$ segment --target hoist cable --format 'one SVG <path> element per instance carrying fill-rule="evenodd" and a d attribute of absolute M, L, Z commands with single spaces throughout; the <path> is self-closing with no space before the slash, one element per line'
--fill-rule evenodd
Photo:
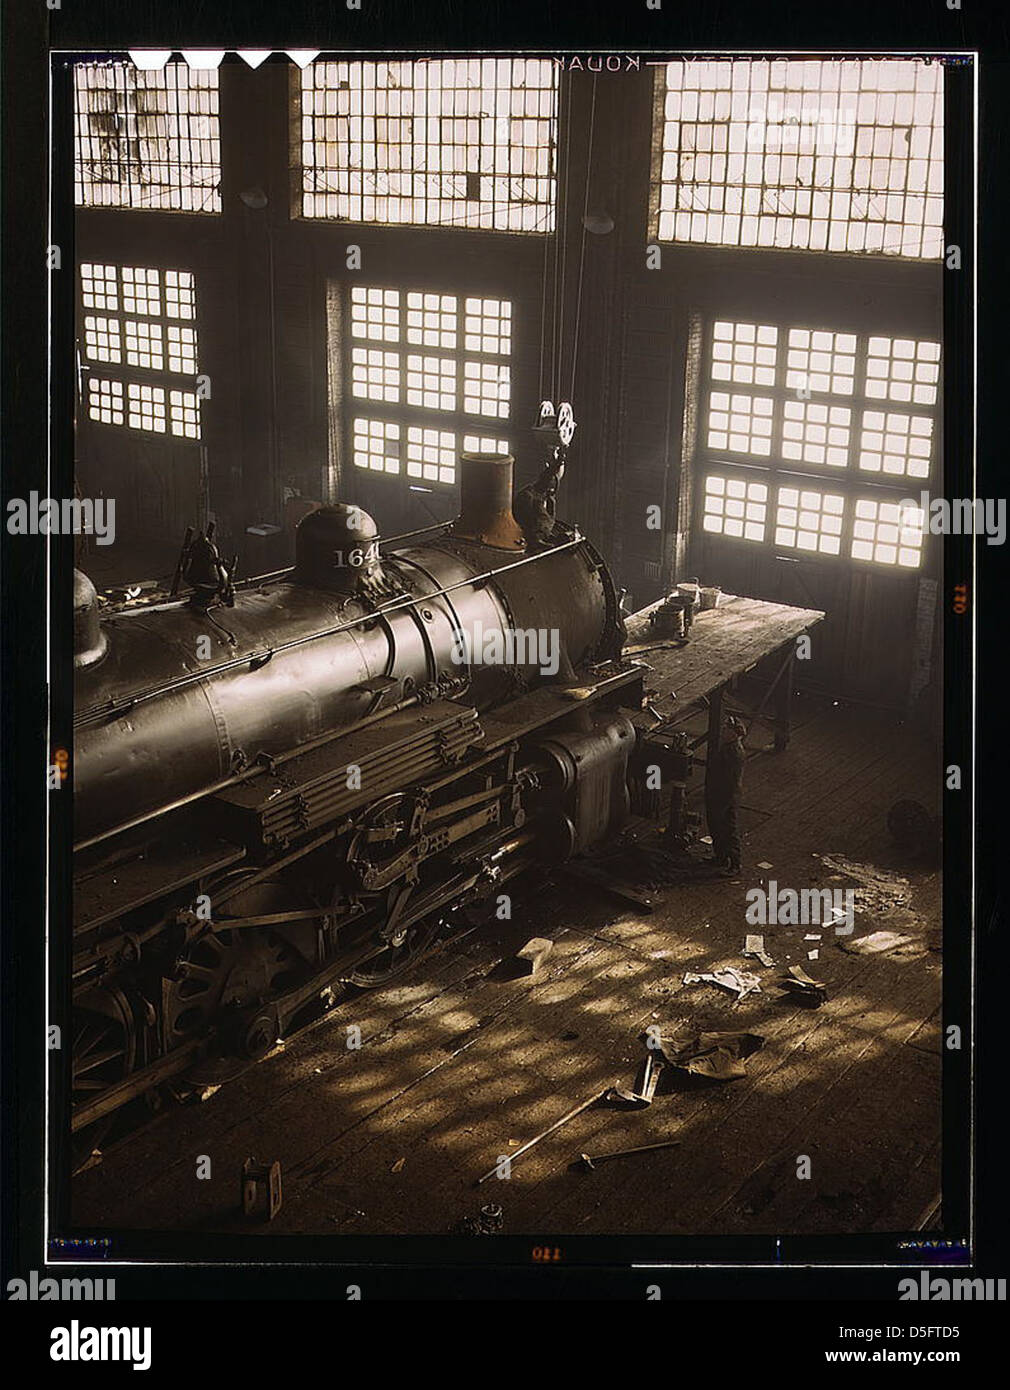
<path fill-rule="evenodd" d="M 593 148 L 597 87 L 597 77 L 594 73 L 585 172 L 585 192 L 578 280 L 572 356 L 570 400 L 574 400 L 576 379 L 576 371 L 579 349 L 581 312 L 584 272 L 590 187 L 593 158 Z"/>
<path fill-rule="evenodd" d="M 566 321 L 565 306 L 568 299 L 568 280 L 567 276 L 569 216 L 570 211 L 572 106 L 571 91 L 569 91 L 568 111 L 566 119 L 564 217 L 561 245 L 561 262 L 559 296 L 559 341 L 554 400 L 559 404 L 562 389 L 565 334 Z"/>

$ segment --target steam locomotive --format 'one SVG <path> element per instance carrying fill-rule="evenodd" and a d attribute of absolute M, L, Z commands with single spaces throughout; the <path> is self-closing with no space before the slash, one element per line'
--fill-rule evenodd
<path fill-rule="evenodd" d="M 512 510 L 512 457 L 464 454 L 460 465 L 461 511 L 455 522 L 383 543 L 367 513 L 343 504 L 321 507 L 300 521 L 293 571 L 235 586 L 211 539 L 200 537 L 187 562 L 188 595 L 103 614 L 89 579 L 75 574 L 74 896 L 72 1125 L 79 1155 L 89 1152 L 120 1109 L 188 1075 L 262 1056 L 311 1009 L 332 1003 L 338 985 L 380 986 L 404 971 L 467 905 L 493 897 L 522 872 L 583 854 L 617 832 L 627 819 L 636 760 L 646 756 L 640 718 L 646 666 L 622 659 L 624 627 L 613 579 L 593 546 L 528 488 Z M 545 664 L 535 642 L 516 639 L 546 631 L 557 643 L 556 659 Z"/>

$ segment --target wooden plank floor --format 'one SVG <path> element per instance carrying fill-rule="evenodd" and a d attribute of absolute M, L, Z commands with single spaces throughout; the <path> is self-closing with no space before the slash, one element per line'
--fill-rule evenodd
<path fill-rule="evenodd" d="M 799 700 L 789 750 L 750 757 L 744 787 L 745 866 L 738 879 L 708 879 L 655 891 L 656 910 L 648 916 L 565 881 L 515 906 L 515 920 L 490 936 L 472 936 L 432 956 L 398 987 L 345 1000 L 326 1020 L 200 1104 L 173 1108 L 74 1181 L 73 1221 L 95 1233 L 105 1228 L 333 1233 L 444 1233 L 487 1200 L 501 1203 L 508 1233 L 814 1233 L 901 1230 L 913 1225 L 940 1191 L 939 873 L 898 863 L 883 827 L 887 808 L 906 795 L 937 808 L 940 782 L 919 739 L 891 718 Z M 882 957 L 851 954 L 826 932 L 817 962 L 807 960 L 806 927 L 771 927 L 764 936 L 778 967 L 767 971 L 742 957 L 747 889 L 771 877 L 782 887 L 839 887 L 817 854 L 839 855 L 908 876 L 919 920 L 914 950 Z M 567 1111 L 612 1083 L 631 1084 L 643 1054 L 643 1028 L 682 1019 L 700 1028 L 750 1030 L 767 1038 L 741 1080 L 722 1085 L 667 1083 L 647 1111 L 593 1106 L 518 1161 L 510 1179 L 472 1186 L 478 1175 Z M 283 1164 L 284 1207 L 270 1227 L 246 1226 L 235 1211 L 239 1171 L 249 1155 Z M 681 984 L 685 970 L 710 970 L 726 963 L 758 970 L 767 986 L 738 1005 L 713 986 Z M 816 1011 L 800 1007 L 772 983 L 791 964 L 801 964 L 830 987 L 829 1001 Z M 508 957 L 531 935 L 552 935 L 555 950 L 537 980 L 509 978 Z M 571 1169 L 581 1151 L 601 1152 L 671 1138 L 678 1148 L 613 1162 L 588 1175 Z M 857 913 L 855 936 L 889 924 Z M 212 1179 L 196 1179 L 200 1155 L 211 1158 Z M 346 1046 L 350 1024 L 361 1028 L 361 1049 Z M 810 1180 L 795 1177 L 800 1154 L 810 1159 Z"/>

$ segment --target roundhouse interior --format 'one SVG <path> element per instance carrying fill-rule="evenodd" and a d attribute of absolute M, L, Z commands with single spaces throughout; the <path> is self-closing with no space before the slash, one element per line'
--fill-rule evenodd
<path fill-rule="evenodd" d="M 96 1230 L 317 1236 L 475 1233 L 794 1237 L 940 1230 L 940 550 L 911 499 L 940 486 L 944 66 L 913 59 L 359 58 L 278 55 L 142 67 L 125 58 L 74 63 L 78 384 L 75 467 L 78 495 L 115 501 L 115 539 L 81 536 L 76 563 L 96 587 L 99 618 L 174 600 L 186 530 L 208 531 L 240 590 L 236 607 L 205 605 L 226 630 L 261 576 L 282 577 L 336 504 L 362 509 L 383 539 L 432 532 L 460 515 L 465 454 L 511 455 L 517 499 L 558 455 L 557 408 L 570 404 L 575 425 L 556 492 L 557 519 L 588 540 L 614 583 L 632 656 L 644 664 L 635 729 L 668 731 L 692 766 L 655 818 L 518 879 L 505 913 L 472 904 L 381 988 L 335 980 L 325 1006 L 228 1071 L 205 1055 L 151 1085 L 112 1126 L 90 1131 L 70 1191 L 74 1224 Z M 731 718 L 741 721 L 740 862 L 713 870 L 705 790 Z M 236 1201 L 244 1163 L 279 1164 L 282 1198 L 268 1221 Z M 839 893 L 853 916 L 789 920 L 766 905 L 787 890 Z M 717 593 L 685 629 L 649 619 L 688 580 Z M 648 1096 L 649 1036 L 661 1037 L 662 1072 Z M 726 969 L 758 977 L 754 989 L 701 978 Z M 517 953 L 532 939 L 553 944 L 531 971 Z"/>

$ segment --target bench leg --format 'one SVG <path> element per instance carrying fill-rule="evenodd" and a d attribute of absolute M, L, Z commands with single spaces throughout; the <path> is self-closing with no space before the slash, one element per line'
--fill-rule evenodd
<path fill-rule="evenodd" d="M 790 738 L 790 727 L 792 694 L 794 679 L 794 654 L 791 652 L 779 677 L 778 688 L 775 693 L 775 723 L 774 746 L 776 752 L 784 751 L 788 746 Z"/>
<path fill-rule="evenodd" d="M 719 686 L 710 693 L 709 698 L 708 721 L 708 731 L 706 743 L 706 786 L 708 786 L 721 744 L 722 722 L 722 709 L 725 686 Z"/>

